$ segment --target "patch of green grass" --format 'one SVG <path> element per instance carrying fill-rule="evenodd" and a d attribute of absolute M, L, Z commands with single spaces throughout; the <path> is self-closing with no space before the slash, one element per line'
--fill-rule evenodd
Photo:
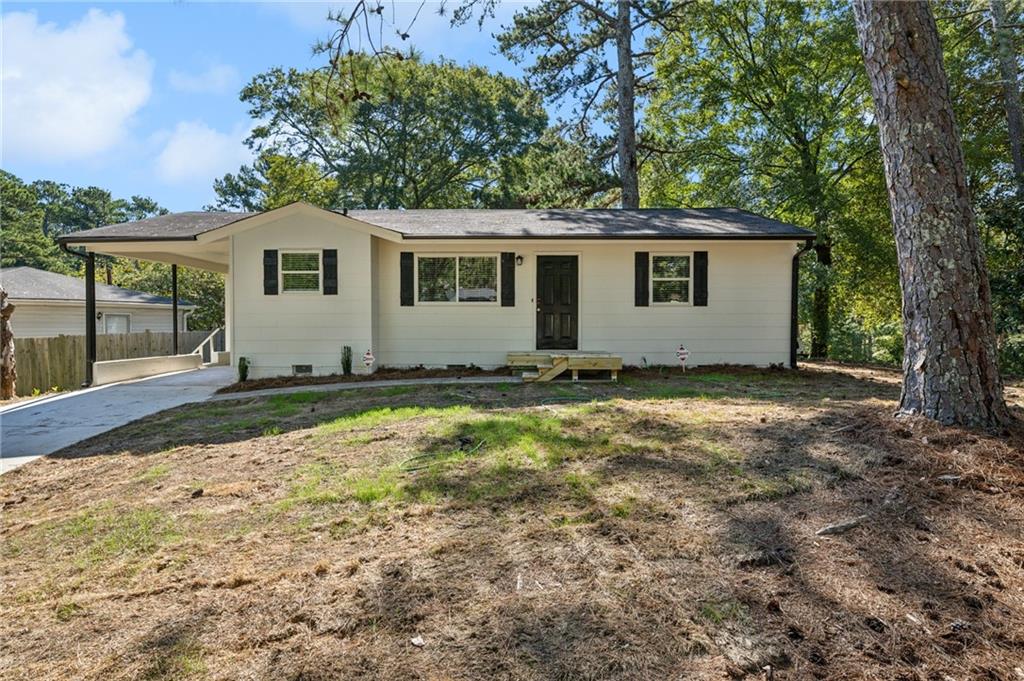
<path fill-rule="evenodd" d="M 282 428 L 276 425 L 265 428 L 262 433 L 262 436 L 266 437 L 270 437 L 280 435 L 284 432 Z"/>
<path fill-rule="evenodd" d="M 117 510 L 107 505 L 81 514 L 54 527 L 55 539 L 77 544 L 74 561 L 78 564 L 101 564 L 116 558 L 138 558 L 150 555 L 160 547 L 180 537 L 173 521 L 166 513 L 151 507 Z"/>
<path fill-rule="evenodd" d="M 725 396 L 721 394 L 711 394 L 705 389 L 687 385 L 671 384 L 661 385 L 649 383 L 641 389 L 643 395 L 650 399 L 664 400 L 667 399 L 700 399 L 704 400 L 717 399 Z"/>
<path fill-rule="evenodd" d="M 231 434 L 244 431 L 253 430 L 262 432 L 263 430 L 277 425 L 278 421 L 276 418 L 263 416 L 264 417 L 251 417 L 243 418 L 216 424 L 213 430 L 226 434 Z"/>
<path fill-rule="evenodd" d="M 331 392 L 298 392 L 294 393 L 274 395 L 267 398 L 266 405 L 274 416 L 285 417 L 295 415 L 301 411 L 304 406 L 320 402 L 332 396 Z"/>
<path fill-rule="evenodd" d="M 63 622 L 67 622 L 77 616 L 84 614 L 84 607 L 73 601 L 65 601 L 57 604 L 55 608 L 54 613 L 58 621 Z"/>
<path fill-rule="evenodd" d="M 700 448 L 704 454 L 703 467 L 707 475 L 713 475 L 730 474 L 736 476 L 743 475 L 743 469 L 739 462 L 743 460 L 743 454 L 737 450 L 717 441 L 705 437 L 698 440 Z"/>
<path fill-rule="evenodd" d="M 328 435 L 351 432 L 357 430 L 369 429 L 391 424 L 414 418 L 425 417 L 443 419 L 469 413 L 471 409 L 467 406 L 455 406 L 439 408 L 429 407 L 406 406 L 404 407 L 379 407 L 344 415 L 322 424 L 318 428 L 318 432 L 322 435 Z"/>
<path fill-rule="evenodd" d="M 813 484 L 805 478 L 797 475 L 788 474 L 780 477 L 759 478 L 745 480 L 740 487 L 740 497 L 735 501 L 773 501 L 813 490 Z"/>
<path fill-rule="evenodd" d="M 139 481 L 147 484 L 152 483 L 166 476 L 171 470 L 169 464 L 156 464 L 142 472 L 138 477 Z"/>
<path fill-rule="evenodd" d="M 150 650 L 151 665 L 145 671 L 142 678 L 148 681 L 169 681 L 179 679 L 204 676 L 208 669 L 204 659 L 204 651 L 198 642 L 192 637 L 184 637 L 171 643 L 165 650 Z"/>
<path fill-rule="evenodd" d="M 295 476 L 297 481 L 293 484 L 285 498 L 278 502 L 277 507 L 281 510 L 287 510 L 298 504 L 321 505 L 338 503 L 344 500 L 345 496 L 341 484 L 343 472 L 340 468 L 330 463 L 322 462 L 315 462 L 299 468 Z"/>
<path fill-rule="evenodd" d="M 402 491 L 399 483 L 397 470 L 393 469 L 384 469 L 374 476 L 354 478 L 347 480 L 347 486 L 353 498 L 364 504 L 370 504 L 382 501 L 389 498 L 398 497 Z"/>
<path fill-rule="evenodd" d="M 732 374 L 713 372 L 708 373 L 688 373 L 684 380 L 693 382 L 717 384 L 724 384 L 737 383 L 744 379 L 736 374 Z"/>
<path fill-rule="evenodd" d="M 613 515 L 616 517 L 625 519 L 631 516 L 635 511 L 637 507 L 637 499 L 634 497 L 628 497 L 611 505 L 610 509 Z"/>
<path fill-rule="evenodd" d="M 390 386 L 373 389 L 370 389 L 372 395 L 392 397 L 400 396 L 412 393 L 416 390 L 417 386 L 409 385 L 403 385 L 401 386 Z"/>
<path fill-rule="evenodd" d="M 587 503 L 593 502 L 594 498 L 594 491 L 598 484 L 598 479 L 595 475 L 591 474 L 576 472 L 569 472 L 563 477 L 571 497 L 580 502 Z"/>
<path fill-rule="evenodd" d="M 702 604 L 699 613 L 701 618 L 716 625 L 729 621 L 743 620 L 749 617 L 749 609 L 742 603 L 734 599 L 710 600 Z"/>
<path fill-rule="evenodd" d="M 493 414 L 485 417 L 458 420 L 440 434 L 439 440 L 453 442 L 461 440 L 479 444 L 483 453 L 501 453 L 513 460 L 527 460 L 553 467 L 578 455 L 590 447 L 597 447 L 600 443 L 588 440 L 566 431 L 563 417 L 542 415 L 531 413 L 515 413 L 511 414 Z"/>

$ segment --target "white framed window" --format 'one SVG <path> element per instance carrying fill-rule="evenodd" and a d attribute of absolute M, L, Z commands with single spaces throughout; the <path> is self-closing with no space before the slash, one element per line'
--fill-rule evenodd
<path fill-rule="evenodd" d="M 417 255 L 416 272 L 417 301 L 421 303 L 474 303 L 497 304 L 499 297 L 498 255 Z"/>
<path fill-rule="evenodd" d="M 279 255 L 280 289 L 282 293 L 320 293 L 322 284 L 321 259 L 321 252 L 310 250 L 282 250 Z"/>
<path fill-rule="evenodd" d="M 691 305 L 691 276 L 692 254 L 651 254 L 650 270 L 651 284 L 650 288 L 652 304 Z"/>
<path fill-rule="evenodd" d="M 126 313 L 104 313 L 103 317 L 104 323 L 104 333 L 109 334 L 125 334 L 130 333 L 131 324 L 130 323 L 130 314 Z"/>

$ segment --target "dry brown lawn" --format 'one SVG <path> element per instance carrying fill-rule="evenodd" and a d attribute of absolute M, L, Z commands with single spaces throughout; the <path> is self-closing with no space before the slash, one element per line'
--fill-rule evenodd
<path fill-rule="evenodd" d="M 740 370 L 628 373 L 621 384 L 473 385 L 392 388 L 241 399 L 167 410 L 0 477 L 2 517 L 0 676 L 6 679 L 718 679 L 723 678 L 1024 679 L 1024 430 L 980 433 L 891 418 L 899 377 L 890 372 L 817 365 L 799 372 Z M 863 523 L 841 534 L 817 536 L 817 529 L 862 515 Z M 1007 390 L 1020 416 L 1024 389 Z"/>

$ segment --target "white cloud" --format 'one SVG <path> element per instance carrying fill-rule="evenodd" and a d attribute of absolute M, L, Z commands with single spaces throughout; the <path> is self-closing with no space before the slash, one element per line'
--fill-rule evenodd
<path fill-rule="evenodd" d="M 214 64 L 201 73 L 191 74 L 176 70 L 172 70 L 169 75 L 169 82 L 172 88 L 181 92 L 221 94 L 230 92 L 235 86 L 239 79 L 238 71 L 233 66 L 222 64 Z"/>
<path fill-rule="evenodd" d="M 181 121 L 167 137 L 165 145 L 155 161 L 158 178 L 169 184 L 192 184 L 209 186 L 217 178 L 228 172 L 236 172 L 239 166 L 251 160 L 251 151 L 242 143 L 250 129 L 250 124 L 241 124 L 228 132 L 217 131 L 200 121 Z"/>
<path fill-rule="evenodd" d="M 268 2 L 261 6 L 283 14 L 296 26 L 305 30 L 320 30 L 328 27 L 327 17 L 330 12 L 352 8 L 346 7 L 346 3 L 332 2 L 328 0 L 313 0 L 301 2 Z"/>
<path fill-rule="evenodd" d="M 34 12 L 8 12 L 0 18 L 3 69 L 0 78 L 3 100 L 3 150 L 6 157 L 27 157 L 65 160 L 89 157 L 112 147 L 123 140 L 132 118 L 147 101 L 151 93 L 152 63 L 144 51 L 136 49 L 125 31 L 125 19 L 121 13 L 90 9 L 81 20 L 62 29 L 53 23 L 40 24 Z"/>

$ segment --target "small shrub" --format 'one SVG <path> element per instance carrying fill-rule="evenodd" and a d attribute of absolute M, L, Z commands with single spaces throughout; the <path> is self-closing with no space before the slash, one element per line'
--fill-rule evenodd
<path fill-rule="evenodd" d="M 247 380 L 249 371 L 249 363 L 246 357 L 240 357 L 238 361 L 238 378 L 239 382 L 244 382 Z"/>
<path fill-rule="evenodd" d="M 341 363 L 343 375 L 352 375 L 352 347 L 345 345 L 342 350 Z"/>

